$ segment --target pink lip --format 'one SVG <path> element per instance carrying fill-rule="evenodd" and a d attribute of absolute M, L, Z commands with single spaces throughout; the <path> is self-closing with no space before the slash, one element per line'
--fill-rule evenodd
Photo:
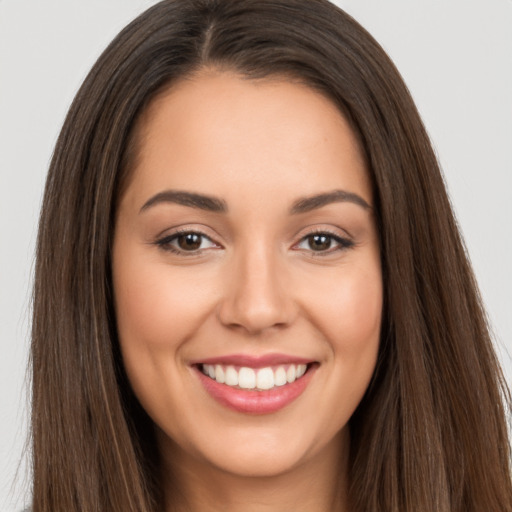
<path fill-rule="evenodd" d="M 317 368 L 316 363 L 308 368 L 307 372 L 301 377 L 290 384 L 288 384 L 263 391 L 253 391 L 236 388 L 219 383 L 213 379 L 203 374 L 199 366 L 193 366 L 199 379 L 206 391 L 217 401 L 221 404 L 235 411 L 243 413 L 262 414 L 267 414 L 276 412 L 284 408 L 296 399 L 303 393 L 310 382 Z"/>
<path fill-rule="evenodd" d="M 206 364 L 212 365 L 219 364 L 223 365 L 242 366 L 258 369 L 264 367 L 291 364 L 308 364 L 313 362 L 312 360 L 278 353 L 272 353 L 259 356 L 253 356 L 245 354 L 234 354 L 193 361 L 189 364 L 193 365 Z"/>

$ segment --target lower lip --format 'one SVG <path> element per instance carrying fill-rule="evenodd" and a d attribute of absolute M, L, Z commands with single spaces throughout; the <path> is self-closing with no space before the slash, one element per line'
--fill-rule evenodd
<path fill-rule="evenodd" d="M 276 412 L 282 409 L 291 403 L 303 393 L 308 385 L 316 369 L 316 365 L 312 365 L 303 376 L 291 383 L 281 386 L 277 386 L 269 390 L 257 391 L 252 391 L 236 388 L 222 384 L 207 376 L 197 367 L 195 367 L 196 371 L 203 386 L 210 395 L 221 404 L 237 412 L 257 414 L 268 414 Z"/>

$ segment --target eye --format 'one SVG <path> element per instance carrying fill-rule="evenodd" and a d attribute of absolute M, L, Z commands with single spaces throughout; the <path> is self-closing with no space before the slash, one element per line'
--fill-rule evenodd
<path fill-rule="evenodd" d="M 164 250 L 168 250 L 179 254 L 186 253 L 196 253 L 202 250 L 212 248 L 218 248 L 219 246 L 208 237 L 200 232 L 187 231 L 173 234 L 165 237 L 157 241 L 156 244 Z"/>
<path fill-rule="evenodd" d="M 348 248 L 353 246 L 353 242 L 345 238 L 326 232 L 316 232 L 303 237 L 296 247 L 297 249 L 320 253 L 330 253 Z"/>

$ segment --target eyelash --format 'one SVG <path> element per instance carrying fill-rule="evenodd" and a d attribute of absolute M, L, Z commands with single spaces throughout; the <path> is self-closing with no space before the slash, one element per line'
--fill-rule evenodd
<path fill-rule="evenodd" d="M 315 251 L 311 249 L 309 250 L 314 257 L 319 257 L 327 256 L 333 253 L 346 250 L 351 248 L 356 244 L 348 238 L 342 237 L 334 233 L 324 229 L 323 230 L 315 230 L 308 233 L 300 239 L 299 243 L 294 245 L 296 246 L 308 240 L 308 238 L 316 236 L 324 236 L 330 240 L 330 245 L 332 245 L 333 240 L 338 246 L 334 248 L 330 247 L 326 250 L 322 251 Z"/>
<path fill-rule="evenodd" d="M 196 235 L 201 238 L 202 242 L 206 239 L 210 241 L 212 244 L 217 245 L 212 241 L 210 237 L 199 231 L 189 230 L 179 230 L 171 235 L 166 236 L 160 239 L 155 242 L 158 247 L 165 251 L 184 256 L 192 256 L 200 254 L 205 250 L 203 249 L 199 249 L 191 251 L 183 250 L 173 246 L 171 242 L 177 241 L 180 237 L 188 235 Z"/>
<path fill-rule="evenodd" d="M 160 239 L 155 242 L 159 249 L 183 256 L 196 256 L 202 253 L 206 249 L 198 249 L 189 251 L 177 248 L 171 244 L 176 241 L 181 237 L 188 235 L 196 235 L 203 241 L 208 240 L 214 245 L 219 246 L 209 237 L 200 231 L 188 230 L 181 230 Z M 351 240 L 340 236 L 327 230 L 315 230 L 303 236 L 298 243 L 293 246 L 295 247 L 308 240 L 308 238 L 322 235 L 329 239 L 331 246 L 333 241 L 338 247 L 330 247 L 326 250 L 318 251 L 309 248 L 309 252 L 316 257 L 320 257 L 329 255 L 335 252 L 346 250 L 351 248 L 356 244 Z"/>

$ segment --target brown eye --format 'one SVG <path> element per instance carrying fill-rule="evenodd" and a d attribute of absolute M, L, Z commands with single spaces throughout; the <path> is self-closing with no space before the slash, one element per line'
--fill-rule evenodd
<path fill-rule="evenodd" d="M 314 251 L 325 251 L 331 248 L 332 244 L 332 236 L 325 234 L 315 234 L 307 237 L 307 242 L 310 249 Z"/>
<path fill-rule="evenodd" d="M 185 233 L 187 234 L 179 235 L 176 239 L 177 245 L 181 250 L 188 251 L 193 251 L 197 250 L 201 247 L 202 241 L 202 235 L 195 233 Z"/>
<path fill-rule="evenodd" d="M 195 253 L 199 254 L 202 250 L 207 249 L 219 248 L 219 246 L 208 237 L 200 232 L 183 232 L 164 237 L 156 242 L 157 246 L 166 251 L 170 251 L 178 254 L 185 255 L 185 253 L 192 255 Z"/>
<path fill-rule="evenodd" d="M 326 255 L 354 247 L 354 242 L 349 239 L 332 234 L 328 232 L 314 232 L 304 237 L 294 248 L 312 253 L 318 253 L 318 255 Z"/>

